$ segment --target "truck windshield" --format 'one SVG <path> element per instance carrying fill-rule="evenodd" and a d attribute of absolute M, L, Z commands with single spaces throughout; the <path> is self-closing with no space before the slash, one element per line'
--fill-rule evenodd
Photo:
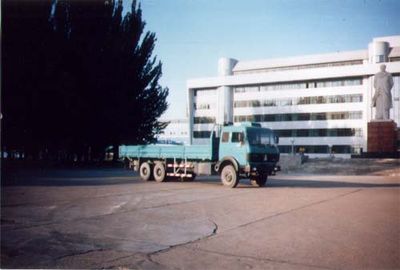
<path fill-rule="evenodd" d="M 248 129 L 247 133 L 248 135 L 249 144 L 252 145 L 266 145 L 271 144 L 271 133 L 269 130 L 263 129 Z"/>

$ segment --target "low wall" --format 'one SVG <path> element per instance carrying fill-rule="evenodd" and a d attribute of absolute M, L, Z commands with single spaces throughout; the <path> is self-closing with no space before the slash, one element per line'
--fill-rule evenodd
<path fill-rule="evenodd" d="M 281 171 L 286 171 L 296 169 L 300 167 L 304 160 L 304 156 L 302 156 L 298 154 L 294 155 L 290 154 L 281 154 L 280 157 L 278 164 L 281 167 Z"/>

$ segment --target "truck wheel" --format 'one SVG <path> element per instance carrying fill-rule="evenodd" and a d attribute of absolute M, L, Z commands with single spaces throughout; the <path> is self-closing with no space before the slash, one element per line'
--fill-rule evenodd
<path fill-rule="evenodd" d="M 257 176 L 253 178 L 250 178 L 250 181 L 253 186 L 261 187 L 265 186 L 265 185 L 267 181 L 267 177 L 269 176 L 265 175 L 266 176 L 262 175 L 259 175 L 261 176 Z"/>
<path fill-rule="evenodd" d="M 166 171 L 164 165 L 161 163 L 156 163 L 154 167 L 153 172 L 154 179 L 158 182 L 164 182 L 166 179 Z"/>
<path fill-rule="evenodd" d="M 141 163 L 139 171 L 141 179 L 145 181 L 149 181 L 153 179 L 150 178 L 152 177 L 150 164 L 147 162 Z"/>
<path fill-rule="evenodd" d="M 224 185 L 231 188 L 235 188 L 238 184 L 239 182 L 239 178 L 237 173 L 235 169 L 232 165 L 227 165 L 222 169 L 221 176 L 221 180 L 223 184 Z"/>

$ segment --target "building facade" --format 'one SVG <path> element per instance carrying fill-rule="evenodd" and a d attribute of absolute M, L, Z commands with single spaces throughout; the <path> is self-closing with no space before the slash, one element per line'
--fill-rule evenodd
<path fill-rule="evenodd" d="M 190 140 L 189 139 L 189 129 L 188 120 L 186 119 L 168 119 L 164 121 L 169 123 L 165 129 L 159 134 L 157 136 L 157 143 L 174 144 L 188 144 Z"/>
<path fill-rule="evenodd" d="M 374 92 L 373 83 L 374 76 L 380 69 L 380 64 L 386 64 L 388 72 L 392 73 L 395 85 L 392 89 L 393 107 L 390 112 L 390 117 L 400 126 L 400 36 L 374 38 L 367 49 L 327 54 L 252 61 L 239 61 L 228 58 L 221 58 L 218 63 L 218 76 L 209 78 L 192 79 L 187 82 L 188 91 L 189 123 L 190 144 L 206 144 L 213 125 L 229 122 L 237 123 L 245 121 L 259 122 L 263 126 L 273 129 L 280 137 L 279 147 L 282 153 L 303 151 L 311 156 L 325 156 L 333 153 L 337 156 L 348 157 L 353 154 L 367 151 L 367 124 L 375 114 L 375 109 L 370 107 Z"/>

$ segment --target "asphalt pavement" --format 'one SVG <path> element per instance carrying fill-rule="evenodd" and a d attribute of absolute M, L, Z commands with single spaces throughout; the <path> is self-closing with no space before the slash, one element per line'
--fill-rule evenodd
<path fill-rule="evenodd" d="M 144 182 L 131 172 L 121 169 L 89 169 L 55 170 L 30 170 L 7 176 L 1 189 L 1 268 L 67 268 L 171 269 L 400 269 L 400 180 L 398 176 L 278 175 L 269 178 L 265 188 L 252 187 L 248 180 L 243 180 L 235 190 L 223 187 L 217 177 L 200 177 L 194 182 L 171 181 L 166 183 Z"/>

